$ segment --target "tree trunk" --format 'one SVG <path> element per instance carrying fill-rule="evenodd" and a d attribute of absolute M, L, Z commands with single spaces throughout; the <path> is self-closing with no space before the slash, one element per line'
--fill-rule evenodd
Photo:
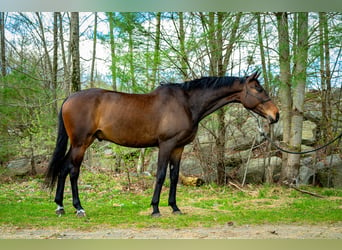
<path fill-rule="evenodd" d="M 109 36 L 110 36 L 111 57 L 111 64 L 112 82 L 112 87 L 115 92 L 117 90 L 116 77 L 117 79 L 116 62 L 116 53 L 115 49 L 114 30 L 114 19 L 112 11 L 107 13 L 108 17 L 110 30 Z"/>
<path fill-rule="evenodd" d="M 264 82 L 264 88 L 268 91 L 270 91 L 270 89 L 267 72 L 266 65 L 265 53 L 263 41 L 262 31 L 261 18 L 260 13 L 258 13 L 256 14 L 257 18 L 257 23 L 258 37 L 258 41 L 259 45 L 261 62 L 262 66 L 262 70 Z"/>
<path fill-rule="evenodd" d="M 44 53 L 44 59 L 47 66 L 47 71 L 48 71 L 46 75 L 46 84 L 48 89 L 53 89 L 53 67 L 50 58 L 46 41 L 44 28 L 41 16 L 37 11 L 36 14 L 38 20 L 40 33 L 40 37 L 43 45 Z"/>
<path fill-rule="evenodd" d="M 6 54 L 5 35 L 5 14 L 4 12 L 0 12 L 0 41 L 1 65 L 1 76 L 4 77 L 6 76 Z"/>
<path fill-rule="evenodd" d="M 134 18 L 133 13 L 127 13 L 126 16 L 128 38 L 129 54 L 129 69 L 132 86 L 131 87 L 131 88 L 134 92 L 136 88 L 136 83 L 134 67 L 134 41 L 133 37 L 134 25 Z"/>
<path fill-rule="evenodd" d="M 288 17 L 286 12 L 276 13 L 277 21 L 278 34 L 279 46 L 279 54 L 280 76 L 280 85 L 279 96 L 281 104 L 281 115 L 283 123 L 283 141 L 287 147 L 290 140 L 291 118 L 291 109 L 292 105 L 291 90 L 290 79 L 291 81 L 290 58 L 289 40 L 288 21 Z M 283 161 L 281 175 L 281 182 L 286 178 L 288 170 L 287 161 L 288 157 L 288 153 L 282 153 L 282 157 Z"/>
<path fill-rule="evenodd" d="M 298 18 L 297 27 L 295 27 L 295 32 L 297 32 L 297 43 L 294 61 L 295 68 L 294 69 L 294 82 L 293 101 L 291 123 L 290 150 L 299 151 L 301 150 L 302 135 L 304 107 L 305 93 L 305 89 L 307 74 L 306 74 L 308 51 L 308 12 L 302 12 L 298 14 Z M 286 174 L 283 178 L 283 180 L 286 180 L 290 183 L 297 178 L 299 170 L 300 162 L 300 155 L 296 154 L 290 154 L 288 157 L 288 164 Z"/>
<path fill-rule="evenodd" d="M 56 117 L 58 113 L 57 94 L 57 81 L 58 61 L 58 13 L 56 12 L 54 12 L 53 17 L 54 17 L 53 30 L 53 59 L 52 78 L 52 84 L 53 90 L 52 88 L 54 102 L 53 103 L 53 111 L 55 114 Z"/>
<path fill-rule="evenodd" d="M 321 96 L 322 116 L 320 124 L 321 132 L 321 138 L 324 138 L 323 141 L 326 141 L 332 138 L 332 124 L 331 118 L 332 120 L 331 111 L 331 81 L 330 62 L 329 43 L 328 24 L 327 17 L 326 13 L 320 12 L 319 15 L 319 23 L 320 45 L 320 63 L 321 85 L 321 90 L 322 88 Z"/>
<path fill-rule="evenodd" d="M 237 36 L 237 32 L 242 14 L 240 13 L 236 14 L 234 24 L 233 22 L 226 50 L 223 45 L 223 26 L 225 19 L 229 17 L 228 14 L 221 12 L 210 12 L 207 20 L 201 12 L 201 21 L 204 29 L 208 30 L 208 44 L 206 45 L 210 61 L 210 75 L 215 76 L 224 76 L 226 73 L 233 49 L 234 44 Z M 217 156 L 216 154 L 217 174 L 217 184 L 222 185 L 226 182 L 225 165 L 226 132 L 225 109 L 223 108 L 217 111 L 217 123 L 218 125 L 216 133 L 217 135 L 215 141 Z M 224 50 L 225 54 L 223 55 Z"/>
<path fill-rule="evenodd" d="M 65 92 L 66 95 L 68 96 L 70 93 L 70 76 L 69 71 L 70 73 L 68 62 L 67 64 L 67 59 L 65 51 L 64 43 L 63 30 L 63 21 L 62 16 L 60 12 L 57 12 L 58 17 L 59 21 L 59 37 L 61 50 L 63 66 L 63 72 L 64 70 L 63 79 L 64 85 L 63 85 Z"/>
<path fill-rule="evenodd" d="M 261 14 L 257 12 L 256 16 L 257 20 L 258 40 L 259 47 L 260 51 L 260 56 L 261 60 L 263 77 L 264 81 L 264 87 L 269 93 L 270 91 L 270 86 L 268 78 L 265 51 L 263 39 L 262 25 L 261 22 Z M 271 149 L 271 145 L 267 140 L 266 153 L 266 157 L 264 161 L 265 169 L 265 182 L 268 183 L 273 183 L 273 172 L 274 170 L 270 163 L 271 157 L 270 159 Z M 272 139 L 273 132 L 272 127 L 270 127 L 270 133 Z"/>
<path fill-rule="evenodd" d="M 97 34 L 97 12 L 95 12 L 94 15 L 94 25 L 93 40 L 93 44 L 92 61 L 91 67 L 90 80 L 90 84 L 91 88 L 94 88 L 94 72 L 96 56 L 96 52 Z"/>
<path fill-rule="evenodd" d="M 160 62 L 160 37 L 161 19 L 161 12 L 158 12 L 156 16 L 156 30 L 155 37 L 154 54 L 153 58 L 152 77 L 152 89 L 154 89 L 156 85 L 158 80 L 157 79 L 158 69 Z"/>
<path fill-rule="evenodd" d="M 188 80 L 188 58 L 185 45 L 185 36 L 184 17 L 183 12 L 180 12 L 178 13 L 179 17 L 179 36 L 180 50 L 180 54 L 181 70 L 183 77 L 184 80 Z"/>
<path fill-rule="evenodd" d="M 81 90 L 80 75 L 80 64 L 79 43 L 79 13 L 77 12 L 72 12 L 71 15 L 71 20 L 70 24 L 71 28 L 71 34 L 70 45 L 72 60 L 72 71 L 71 76 L 72 92 L 76 92 L 80 90 Z"/>

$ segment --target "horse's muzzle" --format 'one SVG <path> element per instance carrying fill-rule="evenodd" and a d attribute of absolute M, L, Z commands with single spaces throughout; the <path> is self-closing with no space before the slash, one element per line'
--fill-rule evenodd
<path fill-rule="evenodd" d="M 275 116 L 276 117 L 273 117 L 269 115 L 268 118 L 270 124 L 273 124 L 279 121 L 279 118 L 280 116 L 278 111 Z"/>

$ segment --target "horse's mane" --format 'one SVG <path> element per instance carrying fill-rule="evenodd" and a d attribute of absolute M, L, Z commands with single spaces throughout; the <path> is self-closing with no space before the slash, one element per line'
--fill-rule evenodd
<path fill-rule="evenodd" d="M 206 89 L 215 89 L 228 86 L 232 86 L 235 81 L 239 79 L 240 83 L 244 83 L 245 82 L 245 78 L 226 76 L 224 77 L 204 77 L 197 79 L 189 81 L 187 81 L 183 83 L 162 83 L 161 86 L 178 87 L 179 87 L 185 90 Z"/>

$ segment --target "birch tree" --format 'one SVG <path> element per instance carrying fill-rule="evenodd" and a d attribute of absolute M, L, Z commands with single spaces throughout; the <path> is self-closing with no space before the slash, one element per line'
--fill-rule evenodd
<path fill-rule="evenodd" d="M 93 89 L 94 85 L 94 72 L 95 68 L 96 52 L 97 34 L 97 12 L 95 12 L 94 15 L 94 24 L 93 39 L 93 43 L 92 60 L 91 66 L 90 81 L 90 85 Z"/>
<path fill-rule="evenodd" d="M 295 49 L 294 61 L 295 69 L 294 67 L 293 90 L 293 103 L 291 113 L 291 123 L 290 142 L 290 146 L 291 150 L 297 151 L 301 151 L 302 136 L 304 108 L 305 90 L 307 75 L 306 71 L 307 69 L 308 47 L 308 12 L 301 12 L 296 15 L 297 20 L 295 29 L 294 29 L 297 36 L 297 43 Z M 298 175 L 300 163 L 300 155 L 296 154 L 291 154 L 288 156 L 288 160 L 286 168 L 284 169 L 282 179 L 287 181 L 291 183 Z"/>
<path fill-rule="evenodd" d="M 108 19 L 109 25 L 109 34 L 110 44 L 111 62 L 111 67 L 112 83 L 112 87 L 115 92 L 117 89 L 117 85 L 116 81 L 117 77 L 116 60 L 116 51 L 114 33 L 114 17 L 112 12 L 107 12 Z"/>

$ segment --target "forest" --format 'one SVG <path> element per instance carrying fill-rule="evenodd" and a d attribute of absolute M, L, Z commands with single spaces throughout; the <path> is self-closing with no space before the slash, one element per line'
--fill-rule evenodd
<path fill-rule="evenodd" d="M 247 76 L 258 70 L 261 74 L 261 82 L 281 111 L 279 124 L 269 126 L 262 121 L 267 132 L 276 143 L 289 150 L 299 152 L 303 149 L 303 124 L 308 120 L 315 121 L 314 140 L 309 144 L 313 148 L 317 148 L 339 136 L 342 130 L 341 95 L 342 62 L 341 58 L 342 42 L 342 14 L 330 12 L 254 12 L 105 12 L 28 12 L 24 13 L 1 12 L 0 19 L 1 74 L 0 79 L 0 168 L 5 169 L 9 162 L 24 158 L 29 159 L 31 175 L 36 173 L 38 161 L 42 161 L 46 167 L 56 143 L 58 113 L 63 100 L 72 93 L 83 89 L 97 87 L 131 93 L 148 93 L 164 82 L 178 83 L 206 76 Z M 279 177 L 274 176 L 270 161 L 264 161 L 264 170 L 261 182 L 291 182 L 299 176 L 303 158 L 300 154 L 282 153 L 266 141 L 256 136 L 257 131 L 255 119 L 239 105 L 226 106 L 202 121 L 198 136 L 190 146 L 185 155 L 196 158 L 202 171 L 197 174 L 206 180 L 216 181 L 220 186 L 236 178 L 233 169 L 248 165 L 251 158 L 266 159 L 276 156 L 281 159 Z M 132 150 L 103 142 L 96 142 L 88 149 L 86 167 L 97 167 L 101 158 L 110 158 L 106 163 L 108 168 L 129 174 L 150 171 L 149 163 L 153 157 L 153 149 Z M 236 132 L 236 128 L 252 120 L 255 133 L 247 133 L 252 140 L 244 148 L 232 147 L 227 139 Z M 341 159 L 341 138 L 325 148 L 312 154 L 309 165 L 313 166 L 320 161 L 329 162 L 329 155 Z M 247 152 L 248 157 L 232 161 L 226 156 L 233 151 Z M 233 119 L 237 124 L 233 125 L 231 112 L 238 112 L 239 116 Z M 338 171 L 328 175 L 342 175 L 340 166 Z M 209 174 L 215 173 L 213 178 L 208 178 Z"/>

